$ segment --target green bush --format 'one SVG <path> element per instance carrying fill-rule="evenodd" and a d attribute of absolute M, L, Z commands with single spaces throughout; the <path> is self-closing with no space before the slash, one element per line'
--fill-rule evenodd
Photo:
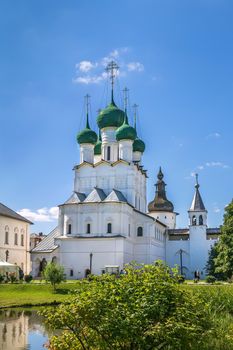
<path fill-rule="evenodd" d="M 52 286 L 54 291 L 56 290 L 56 286 L 62 282 L 63 281 L 65 281 L 64 268 L 61 266 L 55 263 L 52 262 L 47 264 L 43 272 L 43 276 L 47 282 L 50 282 Z"/>
<path fill-rule="evenodd" d="M 2 283 L 4 281 L 5 277 L 5 276 L 0 274 L 0 283 Z"/>
<path fill-rule="evenodd" d="M 53 337 L 50 341 L 51 349 L 74 350 L 82 349 L 97 350 L 101 349 L 126 350 L 135 349 L 139 350 L 160 349 L 170 349 L 175 350 L 201 348 L 206 341 L 212 328 L 212 324 L 207 304 L 198 296 L 180 287 L 177 271 L 172 270 L 160 262 L 153 265 L 129 265 L 126 269 L 126 274 L 118 278 L 108 275 L 93 278 L 91 282 L 86 280 L 82 281 L 76 295 L 70 297 L 70 303 L 59 306 L 52 312 L 48 309 L 42 313 L 45 317 L 47 323 L 55 329 L 63 330 L 62 334 Z"/>
<path fill-rule="evenodd" d="M 26 275 L 24 276 L 24 280 L 26 283 L 30 283 L 32 281 L 33 277 L 30 275 Z"/>
<path fill-rule="evenodd" d="M 214 284 L 216 281 L 217 280 L 215 276 L 212 276 L 210 275 L 206 277 L 206 282 L 210 284 Z"/>

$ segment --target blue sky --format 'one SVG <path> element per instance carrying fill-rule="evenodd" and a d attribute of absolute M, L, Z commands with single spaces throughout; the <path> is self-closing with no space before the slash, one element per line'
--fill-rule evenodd
<path fill-rule="evenodd" d="M 73 165 L 78 162 L 79 154 L 75 135 L 84 126 L 83 97 L 87 92 L 91 95 L 91 125 L 95 129 L 96 111 L 105 105 L 108 100 L 106 79 L 102 79 L 104 57 L 115 56 L 121 68 L 119 82 L 116 87 L 116 97 L 118 104 L 122 103 L 119 95 L 126 85 L 130 90 L 130 104 L 137 103 L 139 107 L 139 133 L 147 145 L 143 162 L 148 172 L 148 200 L 153 199 L 155 178 L 160 164 L 164 170 L 168 198 L 173 201 L 176 211 L 180 213 L 178 225 L 182 227 L 187 225 L 187 213 L 194 191 L 194 173 L 198 171 L 202 196 L 209 213 L 209 227 L 221 224 L 225 205 L 232 199 L 233 163 L 232 159 L 233 141 L 232 135 L 233 123 L 233 2 L 229 0 L 159 0 L 120 0 L 116 2 L 107 0 L 80 1 L 45 1 L 21 1 L 1 0 L 0 5 L 0 117 L 1 123 L 0 152 L 1 180 L 0 184 L 1 202 L 22 213 L 28 213 L 35 224 L 32 228 L 33 232 L 43 231 L 47 232 L 56 225 L 56 205 L 63 203 L 71 194 L 73 187 Z"/>

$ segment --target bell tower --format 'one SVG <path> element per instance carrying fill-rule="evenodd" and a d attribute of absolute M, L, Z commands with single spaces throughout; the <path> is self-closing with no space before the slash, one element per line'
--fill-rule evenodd
<path fill-rule="evenodd" d="M 190 227 L 193 226 L 207 226 L 207 211 L 205 208 L 199 189 L 200 187 L 198 180 L 198 174 L 196 174 L 196 178 L 195 191 L 191 206 L 188 212 L 189 216 L 189 223 Z"/>

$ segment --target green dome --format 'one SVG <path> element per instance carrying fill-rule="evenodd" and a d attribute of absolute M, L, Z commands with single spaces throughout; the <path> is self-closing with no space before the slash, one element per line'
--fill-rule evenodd
<path fill-rule="evenodd" d="M 107 108 L 103 109 L 100 113 L 97 118 L 97 123 L 100 129 L 102 129 L 106 127 L 117 127 L 121 126 L 124 120 L 124 112 L 120 109 L 118 108 L 114 102 L 114 100 L 112 100 L 112 101 L 108 106 Z"/>
<path fill-rule="evenodd" d="M 80 144 L 96 144 L 97 140 L 97 135 L 92 129 L 91 131 L 89 123 L 88 112 L 86 118 L 86 128 L 82 130 L 82 131 L 78 133 L 77 138 L 77 142 Z"/>
<path fill-rule="evenodd" d="M 81 132 L 78 133 L 77 138 L 77 142 L 80 144 L 87 144 L 87 143 L 91 144 L 95 144 L 97 141 L 97 134 L 92 130 L 88 128 L 84 128 Z"/>
<path fill-rule="evenodd" d="M 139 152 L 143 153 L 145 150 L 145 144 L 141 139 L 137 138 L 134 140 L 133 147 L 133 152 Z"/>
<path fill-rule="evenodd" d="M 116 137 L 117 141 L 124 140 L 135 140 L 136 136 L 136 132 L 135 128 L 134 128 L 128 124 L 128 118 L 126 112 L 125 113 L 125 117 L 123 125 L 122 125 L 117 129 L 116 133 Z"/>

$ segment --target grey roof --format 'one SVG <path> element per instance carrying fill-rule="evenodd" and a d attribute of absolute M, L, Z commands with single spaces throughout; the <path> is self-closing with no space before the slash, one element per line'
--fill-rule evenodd
<path fill-rule="evenodd" d="M 84 203 L 87 202 L 99 202 L 103 201 L 106 197 L 106 195 L 102 189 L 95 187 L 92 191 L 86 198 L 84 201 Z"/>
<path fill-rule="evenodd" d="M 199 185 L 195 185 L 196 189 L 193 199 L 190 209 L 190 211 L 204 211 L 206 210 L 200 194 L 199 189 Z"/>
<path fill-rule="evenodd" d="M 221 232 L 220 228 L 207 228 L 206 233 L 207 231 L 207 235 L 213 235 L 211 234 L 216 235 L 217 234 L 218 236 Z"/>
<path fill-rule="evenodd" d="M 33 248 L 31 252 L 33 253 L 36 252 L 51 252 L 55 250 L 58 246 L 54 244 L 54 239 L 60 236 L 60 234 L 57 226 L 55 229 L 54 229 L 44 238 L 42 240 L 35 248 Z"/>
<path fill-rule="evenodd" d="M 189 234 L 189 230 L 188 228 L 185 228 L 181 229 L 168 229 L 167 231 L 169 235 L 185 235 Z"/>
<path fill-rule="evenodd" d="M 109 201 L 116 202 L 123 202 L 127 203 L 127 201 L 123 194 L 120 191 L 113 189 L 110 194 L 106 197 L 104 201 L 109 202 Z"/>
<path fill-rule="evenodd" d="M 34 224 L 32 222 L 22 216 L 6 206 L 4 204 L 0 203 L 0 215 L 3 216 L 9 217 L 14 219 L 26 222 L 30 224 Z"/>
<path fill-rule="evenodd" d="M 67 200 L 64 204 L 70 204 L 83 202 L 85 200 L 86 196 L 84 193 L 77 192 L 73 192 L 73 193 Z"/>

